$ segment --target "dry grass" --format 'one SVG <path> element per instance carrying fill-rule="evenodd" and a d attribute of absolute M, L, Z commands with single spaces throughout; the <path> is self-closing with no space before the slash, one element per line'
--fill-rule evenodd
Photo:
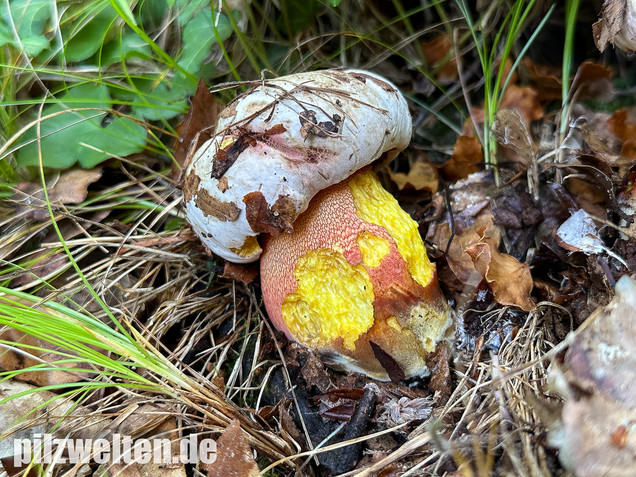
<path fill-rule="evenodd" d="M 163 231 L 167 219 L 181 217 L 179 193 L 169 176 L 124 162 L 119 172 L 123 180 L 108 186 L 82 204 L 72 206 L 54 205 L 54 215 L 60 229 L 72 236 L 65 242 L 89 281 L 120 322 L 130 323 L 149 347 L 157 349 L 174 364 L 191 388 L 177 387 L 167 378 L 165 397 L 152 396 L 140 391 L 113 388 L 115 392 L 96 392 L 86 401 L 87 415 L 73 416 L 71 428 L 78 429 L 77 419 L 92 422 L 97 418 L 124 419 L 133 401 L 135 410 L 151 401 L 159 406 L 158 414 L 178 415 L 182 432 L 221 432 L 235 418 L 239 418 L 258 454 L 274 461 L 284 459 L 276 469 L 284 474 L 303 463 L 305 442 L 295 442 L 279 423 L 268 429 L 255 415 L 263 407 L 262 397 L 276 368 L 285 367 L 283 352 L 270 352 L 275 338 L 262 314 L 258 289 L 217 277 L 219 271 L 186 227 Z M 549 308 L 544 306 L 529 314 L 521 327 L 503 326 L 492 337 L 502 342 L 497 351 L 486 352 L 489 343 L 478 343 L 473 347 L 460 347 L 452 368 L 456 385 L 449 401 L 433 410 L 433 418 L 410 431 L 408 441 L 371 468 L 346 475 L 374 475 L 374 470 L 394 466 L 410 475 L 443 475 L 452 461 L 464 476 L 508 475 L 551 476 L 553 463 L 546 456 L 542 436 L 545 430 L 533 405 L 544 388 L 549 361 L 540 359 L 556 344 L 546 339 L 550 334 L 542 317 Z M 63 255 L 62 243 L 51 235 L 51 219 L 40 222 L 28 218 L 33 209 L 7 200 L 0 225 L 4 239 L 0 251 L 4 265 L 28 262 L 31 274 L 5 266 L 0 281 L 20 280 L 19 290 L 30 291 L 45 300 L 63 302 L 72 299 L 76 308 L 90 311 L 103 320 L 107 318 L 66 260 L 38 278 L 38 265 L 48 262 L 42 250 L 54 255 Z M 484 313 L 483 322 L 506 324 L 506 309 Z M 37 240 L 41 247 L 30 251 L 24 245 Z M 17 191 L 15 197 L 24 202 L 28 197 Z M 37 204 L 37 195 L 30 195 L 30 202 Z M 327 445 L 317 452 L 335 448 Z M 288 391 L 294 386 L 287 380 Z"/>

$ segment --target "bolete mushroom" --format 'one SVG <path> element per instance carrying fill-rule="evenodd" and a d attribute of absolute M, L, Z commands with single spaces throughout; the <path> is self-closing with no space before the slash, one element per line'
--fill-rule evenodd
<path fill-rule="evenodd" d="M 187 218 L 205 245 L 213 252 L 230 261 L 242 263 L 254 261 L 261 255 L 261 283 L 265 305 L 273 324 L 290 338 L 317 351 L 329 364 L 347 370 L 361 371 L 375 378 L 397 380 L 426 373 L 426 357 L 444 337 L 451 324 L 450 313 L 439 288 L 434 265 L 429 260 L 417 226 L 367 166 L 378 159 L 391 160 L 410 143 L 412 124 L 406 101 L 394 85 L 373 73 L 357 70 L 323 70 L 256 82 L 253 88 L 235 99 L 222 111 L 213 137 L 197 149 L 185 175 L 183 189 Z M 255 237 L 264 232 L 263 249 Z"/>

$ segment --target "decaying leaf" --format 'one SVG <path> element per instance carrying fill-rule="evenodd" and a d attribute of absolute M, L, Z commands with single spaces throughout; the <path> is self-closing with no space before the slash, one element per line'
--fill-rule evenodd
<path fill-rule="evenodd" d="M 222 276 L 226 278 L 232 279 L 238 281 L 247 285 L 253 281 L 258 274 L 258 267 L 251 264 L 238 264 L 230 262 L 225 262 L 224 268 Z"/>
<path fill-rule="evenodd" d="M 523 66 L 528 71 L 533 88 L 538 92 L 538 98 L 540 101 L 555 100 L 560 100 L 562 96 L 561 73 L 560 67 L 545 65 L 536 63 L 530 58 L 525 56 L 522 61 Z"/>
<path fill-rule="evenodd" d="M 524 162 L 527 165 L 531 164 L 536 156 L 536 147 L 531 137 L 528 127 L 517 109 L 502 109 L 497 112 L 495 120 L 492 127 L 493 132 L 498 143 L 513 150 Z"/>
<path fill-rule="evenodd" d="M 64 356 L 54 353 L 61 350 L 30 335 L 25 334 L 14 329 L 8 328 L 0 336 L 3 341 L 19 343 L 25 347 L 32 347 L 27 354 L 23 350 L 8 349 L 4 346 L 0 346 L 0 366 L 3 371 L 10 371 L 21 370 L 31 366 L 41 365 L 43 363 L 53 363 L 63 359 Z M 85 379 L 91 370 L 87 367 L 85 372 L 65 372 L 63 367 L 74 368 L 80 367 L 75 363 L 63 364 L 51 365 L 54 369 L 24 372 L 17 375 L 17 379 L 43 386 L 53 386 L 74 383 Z"/>
<path fill-rule="evenodd" d="M 102 431 L 109 421 L 106 417 L 96 418 L 91 415 L 89 410 L 52 392 L 45 390 L 36 390 L 35 386 L 17 381 L 7 380 L 0 383 L 0 400 L 8 399 L 0 407 L 0 438 L 0 472 L 2 468 L 15 470 L 15 476 L 22 469 L 27 468 L 27 463 L 16 468 L 14 460 L 16 439 L 26 439 L 32 441 L 37 434 L 56 433 L 54 437 L 68 437 L 71 432 L 76 432 L 75 437 L 88 438 L 94 438 L 98 431 Z M 4 434 L 8 430 L 16 431 L 10 434 Z"/>
<path fill-rule="evenodd" d="M 52 183 L 47 184 L 49 201 L 53 204 L 78 204 L 84 201 L 88 195 L 88 186 L 101 178 L 102 174 L 102 169 L 78 169 L 68 171 L 62 174 Z M 40 183 L 25 183 L 18 186 L 19 194 L 16 199 L 26 203 L 19 208 L 28 209 L 28 217 L 37 220 L 45 220 L 49 216 Z"/>
<path fill-rule="evenodd" d="M 453 238 L 446 257 L 448 265 L 461 283 L 476 286 L 481 280 L 485 278 L 493 292 L 495 300 L 504 305 L 517 306 L 527 311 L 534 308 L 534 304 L 529 296 L 534 286 L 528 265 L 520 262 L 510 255 L 498 251 L 500 240 L 500 232 L 498 227 L 494 225 L 493 215 L 485 214 L 478 217 L 474 224 Z M 443 224 L 438 229 L 433 240 L 443 250 L 451 236 L 448 224 Z"/>
<path fill-rule="evenodd" d="M 636 280 L 624 275 L 617 283 L 615 297 L 609 305 L 596 310 L 585 322 L 589 325 L 576 336 L 570 336 L 570 345 L 562 365 L 555 362 L 550 374 L 552 385 L 565 399 L 560 421 L 553 423 L 550 439 L 551 444 L 560 448 L 559 457 L 562 463 L 579 477 L 621 477 L 636 474 L 636 319 Z"/>
<path fill-rule="evenodd" d="M 634 116 L 633 112 L 623 109 L 616 111 L 609 120 L 608 123 L 610 130 L 622 141 L 621 154 L 624 158 L 631 160 L 636 160 L 636 118 L 632 117 Z"/>
<path fill-rule="evenodd" d="M 537 91 L 530 87 L 522 87 L 512 84 L 507 87 L 502 98 L 499 109 L 516 109 L 528 126 L 533 121 L 540 119 L 544 117 L 544 111 L 539 101 Z"/>
<path fill-rule="evenodd" d="M 465 178 L 469 175 L 480 170 L 484 160 L 482 148 L 477 138 L 469 136 L 459 136 L 455 144 L 452 155 L 450 160 L 444 164 L 441 170 L 444 176 L 449 180 L 453 181 Z"/>
<path fill-rule="evenodd" d="M 636 2 L 633 0 L 605 0 L 601 10 L 599 19 L 593 26 L 593 33 L 597 48 L 602 52 L 606 49 L 607 45 L 611 44 L 627 52 L 631 52 L 636 50 Z"/>
<path fill-rule="evenodd" d="M 579 67 L 572 82 L 572 90 L 576 92 L 576 96 L 578 100 L 593 98 L 610 100 L 613 96 L 613 85 L 611 80 L 613 73 L 612 69 L 607 66 L 589 60 L 583 62 Z"/>
<path fill-rule="evenodd" d="M 208 140 L 213 135 L 213 128 L 215 124 L 222 105 L 213 94 L 211 94 L 203 79 L 199 79 L 197 90 L 192 100 L 192 104 L 184 120 L 179 124 L 178 128 L 179 136 L 174 146 L 175 150 L 174 156 L 177 164 L 182 167 L 173 166 L 172 175 L 176 178 L 180 177 L 182 169 L 186 168 L 188 164 L 188 159 L 192 154 L 198 145 Z"/>
<path fill-rule="evenodd" d="M 424 56 L 430 68 L 436 68 L 435 77 L 438 83 L 444 85 L 452 83 L 456 80 L 458 73 L 456 60 L 452 50 L 453 46 L 452 42 L 447 34 L 440 34 L 431 40 L 422 42 L 421 45 Z"/>
<path fill-rule="evenodd" d="M 243 430 L 242 430 L 238 420 L 234 420 L 225 430 L 217 442 L 217 459 L 212 463 L 206 464 L 205 468 L 209 477 L 254 477 L 259 475 L 258 467 L 254 459 L 253 454 Z"/>
<path fill-rule="evenodd" d="M 411 187 L 417 190 L 427 190 L 434 193 L 437 192 L 439 180 L 436 168 L 431 163 L 424 160 L 418 160 L 413 163 L 407 175 L 401 172 L 395 173 L 389 171 L 390 178 L 398 187 L 400 191 L 408 187 Z"/>
<path fill-rule="evenodd" d="M 564 248 L 570 251 L 579 251 L 588 255 L 606 253 L 618 260 L 627 267 L 623 259 L 608 248 L 604 244 L 598 236 L 597 230 L 592 218 L 585 210 L 580 209 L 575 212 L 561 225 L 557 231 L 558 243 Z"/>
<path fill-rule="evenodd" d="M 488 243 L 476 243 L 465 250 L 474 259 L 475 268 L 487 281 L 497 302 L 503 305 L 517 306 L 528 312 L 535 307 L 530 295 L 533 287 L 532 278 L 528 264 L 520 262 L 510 255 L 499 252 Z"/>

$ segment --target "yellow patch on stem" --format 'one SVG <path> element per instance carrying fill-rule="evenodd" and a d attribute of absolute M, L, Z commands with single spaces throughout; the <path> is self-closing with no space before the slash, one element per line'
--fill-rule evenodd
<path fill-rule="evenodd" d="M 390 251 L 389 243 L 385 238 L 379 237 L 367 231 L 363 231 L 356 236 L 356 241 L 360 249 L 364 264 L 370 267 L 375 267 L 379 266 L 382 260 Z"/>
<path fill-rule="evenodd" d="M 428 258 L 422 239 L 419 233 L 417 224 L 400 206 L 395 198 L 383 188 L 377 177 L 372 171 L 368 170 L 354 175 L 348 183 L 352 194 L 358 217 L 368 222 L 384 227 L 395 241 L 399 252 L 408 265 L 409 271 L 414 280 L 424 287 L 428 285 L 432 279 L 434 269 Z"/>
<path fill-rule="evenodd" d="M 338 338 L 342 337 L 344 347 L 350 350 L 355 349 L 355 341 L 374 324 L 373 309 L 374 292 L 368 274 L 362 265 L 351 266 L 341 253 L 327 249 L 309 250 L 298 260 L 294 272 L 297 282 L 297 289 L 286 296 L 282 306 L 282 314 L 286 324 L 292 335 L 300 342 L 311 347 L 318 347 L 331 344 Z"/>

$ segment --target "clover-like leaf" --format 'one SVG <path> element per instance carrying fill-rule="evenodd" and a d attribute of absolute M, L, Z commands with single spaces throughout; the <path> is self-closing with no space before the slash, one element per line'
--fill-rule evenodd
<path fill-rule="evenodd" d="M 65 43 L 65 59 L 69 62 L 77 62 L 85 60 L 95 54 L 104 42 L 110 30 L 113 26 L 118 16 L 114 9 L 106 3 L 104 8 L 96 14 L 92 15 L 90 21 L 85 24 L 78 30 L 76 29 L 79 22 L 75 21 L 65 23 L 66 27 L 62 27 L 62 33 Z"/>
<path fill-rule="evenodd" d="M 202 65 L 204 60 L 210 55 L 212 44 L 216 42 L 216 38 L 214 34 L 213 15 L 216 16 L 216 13 L 211 13 L 210 9 L 204 9 L 197 13 L 185 27 L 183 33 L 183 52 L 178 64 L 185 70 L 191 73 L 196 73 Z M 232 26 L 228 18 L 223 14 L 219 16 L 217 27 L 221 41 L 226 39 L 232 34 Z"/>
<path fill-rule="evenodd" d="M 50 16 L 50 2 L 47 0 L 10 0 L 8 9 L 4 7 L 0 9 L 0 46 L 10 45 L 23 50 L 28 56 L 35 56 L 48 47 L 49 43 L 47 39 L 43 36 L 43 30 L 46 23 Z M 13 25 L 19 39 L 16 39 L 9 25 Z"/>
<path fill-rule="evenodd" d="M 112 156 L 125 156 L 143 150 L 146 140 L 146 130 L 142 125 L 128 118 L 107 115 L 111 102 L 108 88 L 103 85 L 85 85 L 75 86 L 54 103 L 44 108 L 42 116 L 54 115 L 40 122 L 40 140 L 43 166 L 62 169 L 70 167 L 78 161 L 84 167 L 91 167 Z M 39 164 L 37 130 L 34 125 L 24 134 L 21 148 L 17 152 L 18 165 L 23 166 Z M 81 110 L 81 108 L 97 108 L 94 110 Z"/>

